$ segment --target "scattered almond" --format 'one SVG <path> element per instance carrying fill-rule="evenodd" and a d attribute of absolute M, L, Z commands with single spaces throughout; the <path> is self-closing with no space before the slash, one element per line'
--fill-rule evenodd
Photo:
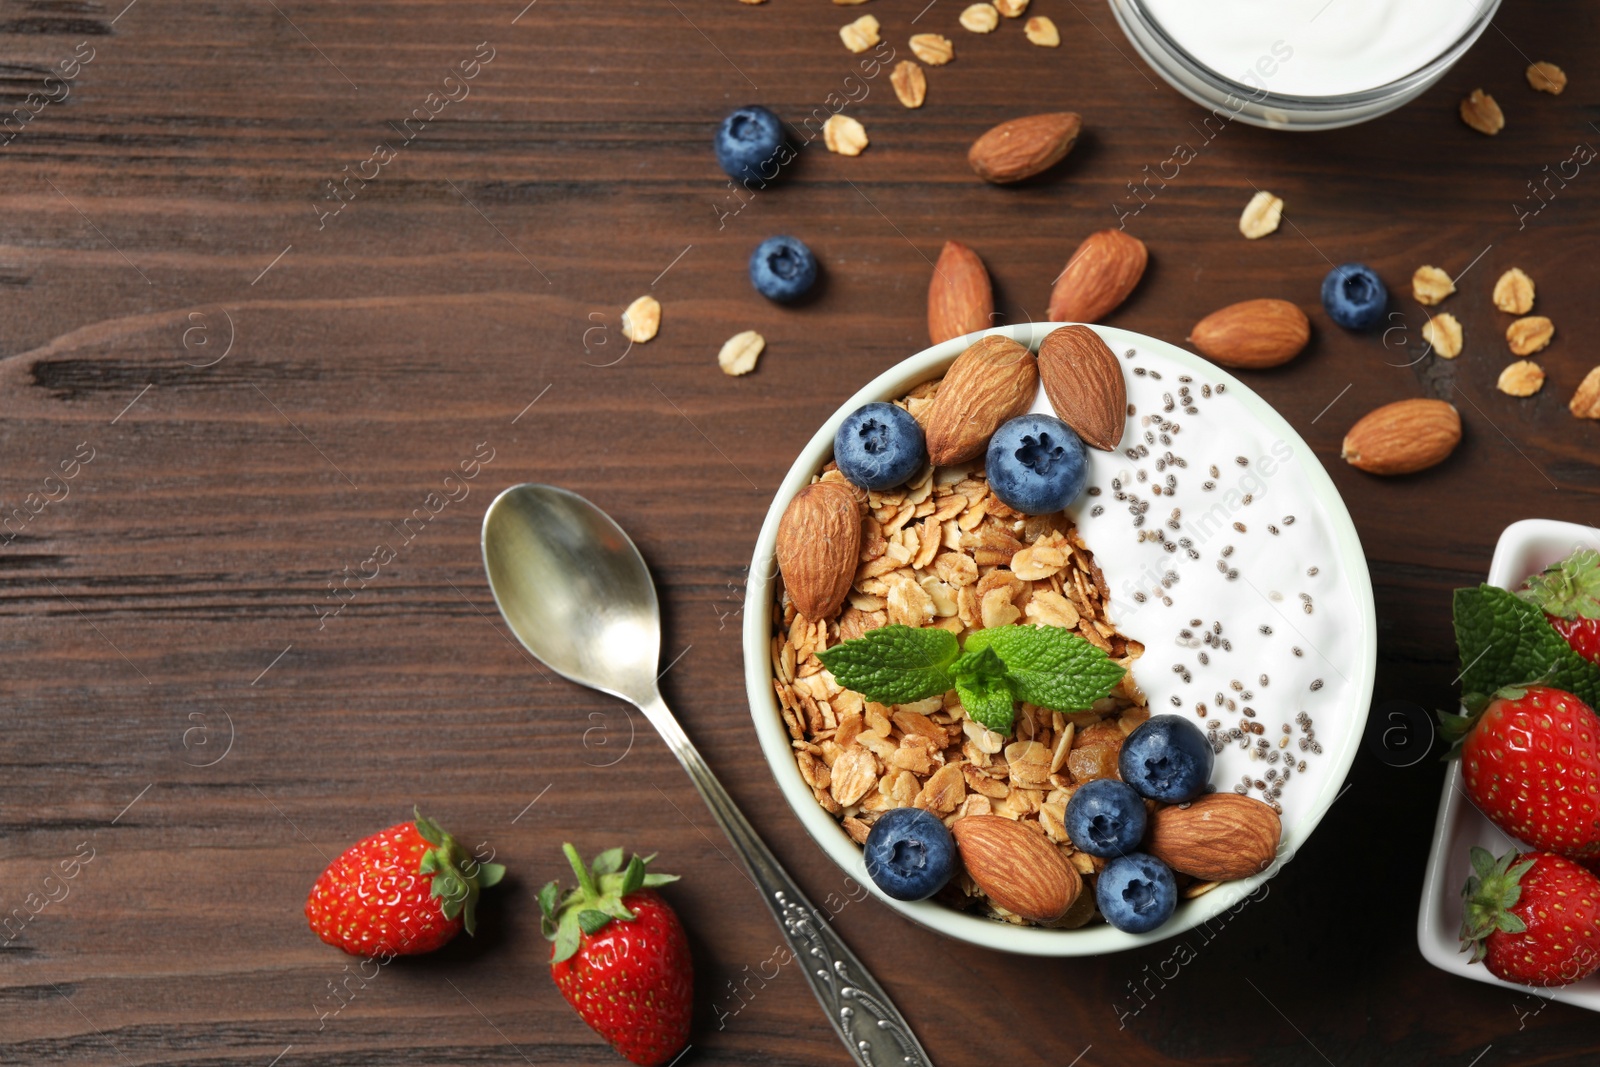
<path fill-rule="evenodd" d="M 964 9 L 959 16 L 959 22 L 966 29 L 974 33 L 985 34 L 992 32 L 998 25 L 1000 15 L 992 3 L 975 3 Z"/>
<path fill-rule="evenodd" d="M 1504 128 L 1505 122 L 1502 111 L 1493 97 L 1485 93 L 1480 89 L 1476 89 L 1459 104 L 1459 114 L 1463 121 L 1473 129 L 1486 135 L 1494 135 Z"/>
<path fill-rule="evenodd" d="M 1503 273 L 1496 282 L 1493 291 L 1493 302 L 1498 309 L 1504 312 L 1525 316 L 1532 309 L 1535 297 L 1535 287 L 1531 278 L 1519 268 L 1513 268 Z"/>
<path fill-rule="evenodd" d="M 1600 365 L 1588 372 L 1569 402 L 1569 410 L 1576 418 L 1600 419 Z"/>
<path fill-rule="evenodd" d="M 1505 367 L 1498 378 L 1497 387 L 1501 392 L 1514 397 L 1526 397 L 1537 393 L 1543 386 L 1546 374 L 1538 364 L 1530 360 L 1520 360 Z"/>
<path fill-rule="evenodd" d="M 1550 318 L 1543 316 L 1526 316 L 1513 321 L 1507 329 L 1506 338 L 1511 352 L 1518 356 L 1528 356 L 1545 348 L 1550 342 L 1553 336 L 1554 328 Z"/>
<path fill-rule="evenodd" d="M 1282 199 L 1267 191 L 1259 190 L 1246 205 L 1239 221 L 1239 230 L 1248 239 L 1255 240 L 1275 232 L 1279 228 L 1284 204 Z"/>
<path fill-rule="evenodd" d="M 787 593 L 798 611 L 808 619 L 826 619 L 840 611 L 856 571 L 861 537 L 861 515 L 853 490 L 843 481 L 819 481 L 800 489 L 781 516 L 776 539 L 776 557 Z"/>
<path fill-rule="evenodd" d="M 1227 791 L 1204 796 L 1186 805 L 1159 808 L 1150 816 L 1144 850 L 1180 872 L 1205 881 L 1222 881 L 1253 876 L 1267 869 L 1274 859 L 1281 834 L 1281 821 L 1271 807 L 1256 799 Z"/>
<path fill-rule="evenodd" d="M 864 128 L 858 120 L 842 114 L 833 114 L 825 123 L 823 129 L 825 145 L 829 151 L 846 156 L 859 156 L 869 142 Z"/>
<path fill-rule="evenodd" d="M 1098 333 L 1086 326 L 1070 325 L 1053 330 L 1041 343 L 1037 358 L 1040 378 L 1047 396 L 1057 415 L 1078 434 L 1086 445 L 1104 451 L 1113 451 L 1122 438 L 1127 417 L 1126 381 L 1116 356 Z"/>
<path fill-rule="evenodd" d="M 1545 61 L 1538 61 L 1526 67 L 1525 75 L 1528 82 L 1533 89 L 1553 95 L 1560 95 L 1567 85 L 1567 75 L 1558 65 Z"/>
<path fill-rule="evenodd" d="M 1415 270 L 1412 279 L 1413 297 L 1421 304 L 1430 306 L 1436 305 L 1457 290 L 1448 273 L 1439 268 L 1426 265 Z"/>
<path fill-rule="evenodd" d="M 1435 465 L 1447 458 L 1459 442 L 1462 433 L 1459 414 L 1451 404 L 1441 400 L 1417 398 L 1384 405 L 1367 414 L 1354 425 L 1344 438 L 1340 456 L 1361 471 L 1384 476 L 1413 473 Z"/>
<path fill-rule="evenodd" d="M 992 434 L 1006 421 L 1028 410 L 1034 398 L 1038 380 L 1037 359 L 1028 348 L 1006 337 L 991 334 L 976 341 L 953 362 L 925 415 L 924 428 L 929 458 L 936 467 L 966 462 L 982 455 Z"/>
<path fill-rule="evenodd" d="M 764 338 L 754 330 L 748 330 L 734 336 L 724 343 L 718 354 L 718 363 L 722 370 L 730 376 L 741 376 L 754 369 L 765 344 Z"/>
<path fill-rule="evenodd" d="M 1034 115 L 1007 121 L 992 128 L 975 141 L 969 150 L 968 161 L 974 171 L 986 181 L 999 184 L 1016 182 L 1037 174 L 1059 162 L 1074 146 L 1081 132 L 1081 118 L 1077 113 L 1062 112 Z"/>
<path fill-rule="evenodd" d="M 1301 352 L 1310 339 L 1310 320 L 1297 305 L 1281 299 L 1264 298 L 1240 302 L 1218 310 L 1200 321 L 1191 331 L 1189 341 L 1211 360 L 1224 366 L 1251 369 L 1264 369 L 1285 363 Z"/>
<path fill-rule="evenodd" d="M 1082 879 L 1045 836 L 1013 820 L 997 815 L 972 815 L 957 819 L 950 827 L 966 872 L 994 904 L 1020 917 L 1036 922 L 1051 922 L 1063 916 L 1082 890 Z"/>
<path fill-rule="evenodd" d="M 1107 230 L 1093 233 L 1082 242 L 1054 283 L 1047 313 L 1049 321 L 1093 323 L 1098 321 L 1117 307 L 1130 295 L 1141 279 L 1148 262 L 1148 253 L 1144 243 L 1121 230 Z"/>
<path fill-rule="evenodd" d="M 1000 14 L 1008 18 L 1020 17 L 1029 6 L 1030 0 L 994 0 L 994 5 Z"/>
<path fill-rule="evenodd" d="M 880 40 L 880 23 L 873 15 L 864 15 L 839 29 L 839 34 L 846 47 L 853 53 L 860 53 L 878 44 Z"/>
<path fill-rule="evenodd" d="M 935 266 L 928 293 L 928 326 L 931 343 L 937 344 L 990 326 L 994 307 L 991 281 L 985 266 L 975 252 L 961 242 L 947 241 Z"/>
<path fill-rule="evenodd" d="M 910 47 L 914 55 L 923 62 L 931 66 L 939 66 L 949 63 L 953 58 L 953 45 L 951 41 L 939 34 L 925 33 L 913 35 L 910 39 Z"/>
<path fill-rule="evenodd" d="M 1440 313 L 1430 317 L 1421 329 L 1422 337 L 1441 358 L 1455 359 L 1463 349 L 1463 331 L 1459 322 L 1451 313 Z"/>
<path fill-rule="evenodd" d="M 661 306 L 653 296 L 644 295 L 632 302 L 622 314 L 622 333 L 629 340 L 636 343 L 646 343 L 657 335 L 661 317 Z"/>
<path fill-rule="evenodd" d="M 1025 26 L 1025 35 L 1030 42 L 1038 46 L 1054 48 L 1060 45 L 1060 34 L 1055 24 L 1050 18 L 1043 16 L 1035 16 L 1029 18 Z"/>
<path fill-rule="evenodd" d="M 913 61 L 903 60 L 897 64 L 891 73 L 891 84 L 900 103 L 909 110 L 921 107 L 926 97 L 926 77 L 921 67 Z"/>

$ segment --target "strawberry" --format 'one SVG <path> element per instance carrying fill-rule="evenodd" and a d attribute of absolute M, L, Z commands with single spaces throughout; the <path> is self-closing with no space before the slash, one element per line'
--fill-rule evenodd
<path fill-rule="evenodd" d="M 633 856 L 624 868 L 620 847 L 597 855 L 591 872 L 571 843 L 562 847 L 580 885 L 562 897 L 558 883 L 548 883 L 539 894 L 544 935 L 552 941 L 552 976 L 559 989 L 583 1020 L 630 1062 L 648 1067 L 666 1064 L 687 1044 L 693 993 L 692 961 L 685 932 L 674 910 L 651 888 L 677 880 L 677 876 L 647 873 L 648 857 Z"/>
<path fill-rule="evenodd" d="M 1445 716 L 1445 733 L 1460 735 L 1459 749 L 1465 793 L 1501 830 L 1535 848 L 1554 852 L 1582 862 L 1600 857 L 1600 721 L 1584 702 L 1564 691 L 1535 685 L 1502 689 L 1477 713 L 1467 717 Z"/>
<path fill-rule="evenodd" d="M 1507 853 L 1497 860 L 1486 850 L 1473 846 L 1470 857 L 1475 873 L 1465 882 L 1462 934 L 1463 950 L 1472 949 L 1472 962 L 1482 961 L 1491 973 L 1506 981 L 1541 987 L 1562 986 L 1577 982 L 1600 969 L 1600 878 L 1569 860 L 1548 852 Z"/>
<path fill-rule="evenodd" d="M 476 862 L 448 833 L 413 809 L 416 818 L 373 835 L 348 848 L 317 878 L 304 908 L 312 930 L 324 941 L 357 956 L 387 956 L 417 954 L 437 950 L 464 928 L 470 936 L 475 930 L 474 908 L 481 889 L 496 885 L 506 872 L 502 865 Z"/>
<path fill-rule="evenodd" d="M 1519 595 L 1538 606 L 1554 627 L 1575 651 L 1591 662 L 1600 665 L 1600 552 L 1590 549 L 1582 549 L 1527 580 Z"/>

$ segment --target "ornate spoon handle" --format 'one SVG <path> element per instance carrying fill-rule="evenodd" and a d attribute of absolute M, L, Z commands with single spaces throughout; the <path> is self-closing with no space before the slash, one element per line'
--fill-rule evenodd
<path fill-rule="evenodd" d="M 787 945 L 855 1062 L 866 1067 L 932 1067 L 932 1063 L 890 998 L 801 891 L 747 821 L 688 738 L 659 694 L 641 708 L 681 763 L 735 849 L 780 926 Z"/>

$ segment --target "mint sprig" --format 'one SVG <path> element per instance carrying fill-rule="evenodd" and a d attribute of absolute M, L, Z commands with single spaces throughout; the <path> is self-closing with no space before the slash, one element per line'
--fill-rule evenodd
<path fill-rule="evenodd" d="M 1010 733 L 1017 699 L 1063 713 L 1086 709 L 1110 693 L 1126 673 L 1105 652 L 1079 636 L 1056 626 L 1013 625 L 978 631 L 968 637 L 963 651 L 954 636 L 943 629 L 885 626 L 818 654 L 839 684 L 878 704 L 907 704 L 955 689 L 969 717 L 995 732 Z"/>
<path fill-rule="evenodd" d="M 1455 591 L 1453 605 L 1456 637 L 1463 667 L 1461 682 L 1465 702 L 1471 706 L 1499 689 L 1536 682 L 1570 692 L 1593 707 L 1600 698 L 1600 669 L 1576 652 L 1549 622 L 1538 605 L 1511 592 L 1486 584 Z"/>

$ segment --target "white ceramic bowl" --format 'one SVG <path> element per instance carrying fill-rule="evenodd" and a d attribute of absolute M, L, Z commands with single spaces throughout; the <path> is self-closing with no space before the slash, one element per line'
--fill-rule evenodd
<path fill-rule="evenodd" d="M 1302 846 L 1340 792 L 1363 732 L 1371 695 L 1376 658 L 1376 632 L 1370 580 L 1358 537 L 1335 487 L 1307 445 L 1273 409 L 1238 380 L 1198 356 L 1161 341 L 1124 330 L 1093 327 L 1116 352 L 1134 349 L 1201 382 L 1221 383 L 1264 433 L 1285 444 L 1297 458 L 1293 478 L 1326 517 L 1328 547 L 1339 572 L 1325 579 L 1340 582 L 1340 596 L 1350 605 L 1348 661 L 1332 669 L 1341 672 L 1344 698 L 1337 723 L 1318 722 L 1323 749 L 1310 781 L 1298 780 L 1293 812 L 1285 799 L 1284 830 L 1276 862 L 1256 876 L 1227 883 L 1194 900 L 1182 902 L 1172 920 L 1144 935 L 1127 934 L 1102 923 L 1071 931 L 1003 924 L 931 901 L 902 902 L 880 893 L 867 875 L 861 852 L 834 817 L 819 806 L 800 775 L 773 688 L 770 629 L 776 581 L 775 545 L 778 522 L 789 501 L 831 457 L 833 439 L 841 420 L 863 403 L 898 398 L 920 383 L 939 376 L 980 333 L 935 345 L 884 372 L 849 399 L 817 430 L 782 482 L 760 531 L 749 570 L 744 611 L 743 644 L 747 689 L 758 740 L 781 791 L 812 838 L 845 873 L 869 887 L 886 905 L 925 927 L 960 940 L 1005 951 L 1038 956 L 1098 955 L 1156 942 L 1217 918 L 1252 895 Z M 986 331 L 1004 334 L 1035 349 L 1048 333 L 1062 324 L 1032 323 Z M 1095 462 L 1118 462 L 1115 454 L 1091 453 L 1091 479 Z M 1142 681 L 1156 711 L 1155 698 L 1148 681 Z M 1114 587 L 1120 576 L 1107 573 Z"/>
<path fill-rule="evenodd" d="M 1461 891 L 1471 871 L 1469 853 L 1471 846 L 1482 846 L 1497 856 L 1514 847 L 1524 851 L 1528 847 L 1504 834 L 1470 803 L 1462 790 L 1460 764 L 1454 761 L 1447 771 L 1428 860 L 1418 919 L 1418 943 L 1424 957 L 1436 967 L 1462 977 L 1497 985 L 1513 993 L 1512 1009 L 1522 1015 L 1536 1014 L 1544 1002 L 1553 999 L 1600 1012 L 1600 976 L 1563 987 L 1537 990 L 1503 981 L 1460 951 L 1459 933 L 1462 916 Z M 1517 589 L 1527 577 L 1583 548 L 1600 549 L 1600 531 L 1591 526 L 1547 520 L 1523 520 L 1508 526 L 1499 538 L 1486 581 L 1504 589 Z"/>

